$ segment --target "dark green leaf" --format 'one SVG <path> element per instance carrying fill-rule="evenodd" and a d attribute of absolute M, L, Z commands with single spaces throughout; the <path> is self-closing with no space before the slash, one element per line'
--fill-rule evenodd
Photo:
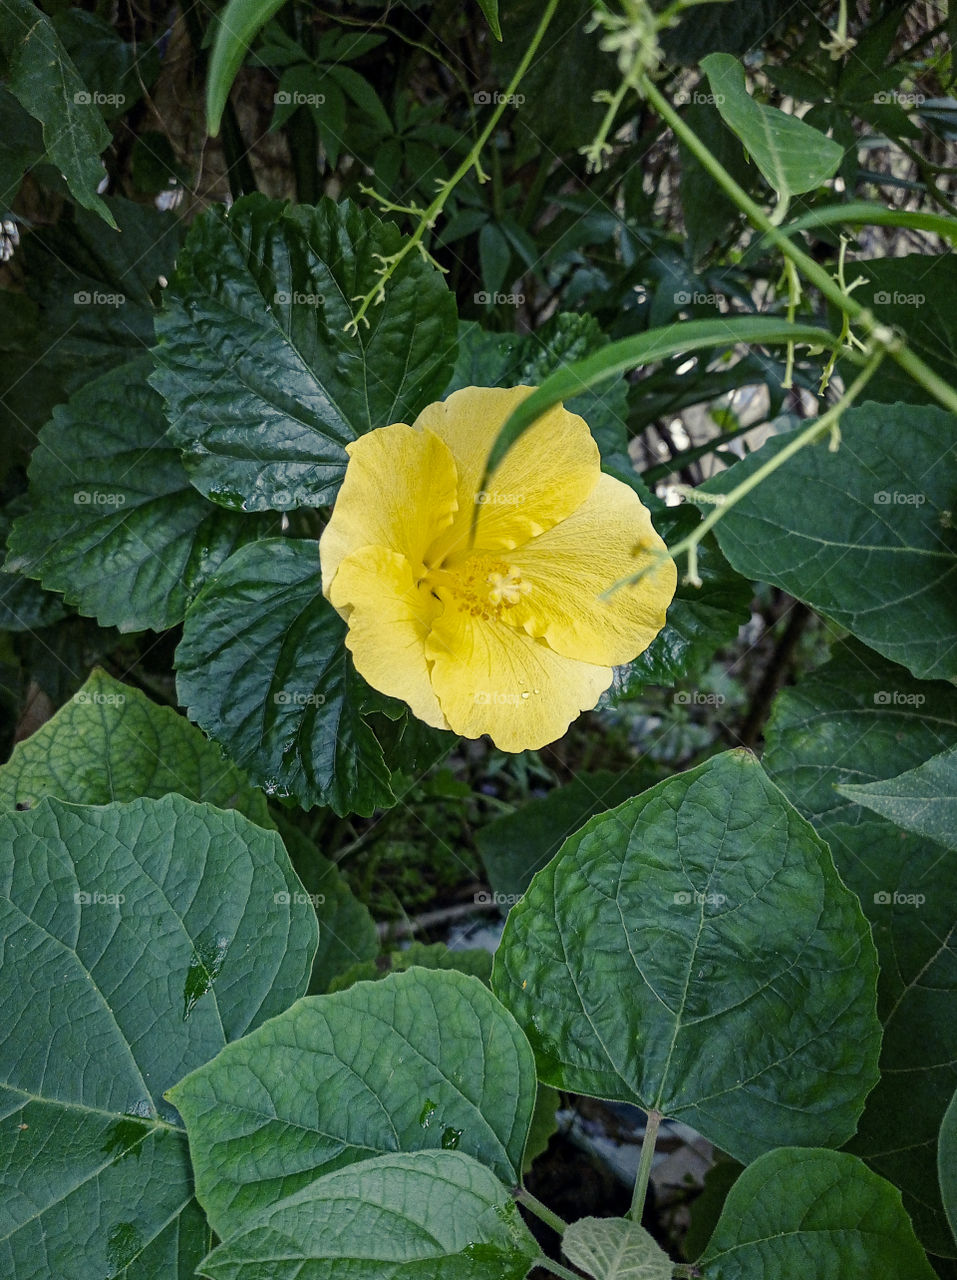
<path fill-rule="evenodd" d="M 235 808 L 260 826 L 272 827 L 264 796 L 252 789 L 241 773 L 179 713 L 151 702 L 141 691 L 119 682 L 97 667 L 78 693 L 28 739 L 17 744 L 10 759 L 0 767 L 0 809 L 32 808 L 46 795 L 77 803 L 98 805 L 144 797 L 158 798 L 172 792 L 225 809 Z"/>
<path fill-rule="evenodd" d="M 207 74 L 206 97 L 207 128 L 211 136 L 217 136 L 230 90 L 244 59 L 257 35 L 269 20 L 282 6 L 285 0 L 229 0 L 218 17 Z"/>
<path fill-rule="evenodd" d="M 838 878 L 826 846 L 772 784 L 749 752 L 722 754 L 591 821 L 565 844 L 509 915 L 493 971 L 493 988 L 515 1013 L 535 1048 L 540 1079 L 557 1087 L 641 1105 L 684 1120 L 738 1159 L 749 1160 L 783 1142 L 840 1144 L 849 1138 L 876 1076 L 879 1029 L 875 1014 L 876 957 L 859 904 Z"/>
<path fill-rule="evenodd" d="M 382 258 L 398 252 L 403 241 L 396 227 L 348 203 L 291 206 L 256 195 L 239 200 L 228 212 L 213 208 L 194 221 L 157 323 L 159 340 L 153 384 L 165 394 L 171 423 L 170 439 L 181 447 L 194 485 L 223 505 L 251 510 L 331 503 L 348 462 L 344 446 L 364 432 L 399 421 L 411 422 L 421 409 L 439 397 L 448 380 L 455 353 L 455 304 L 439 273 L 414 254 L 404 261 L 385 288 L 385 299 L 369 311 L 369 326 L 354 336 L 346 332 L 357 298 L 376 286 Z"/>
<path fill-rule="evenodd" d="M 838 1151 L 784 1149 L 767 1153 L 744 1170 L 731 1189 L 713 1238 L 697 1264 L 706 1280 L 779 1280 L 784 1276 L 849 1277 L 881 1276 L 881 1280 L 936 1280 L 894 1188 L 852 1156 Z"/>
<path fill-rule="evenodd" d="M 535 1099 L 535 1066 L 530 1047 L 519 1027 L 481 982 L 461 974 L 414 968 L 379 982 L 358 984 L 337 994 L 306 998 L 187 1077 L 168 1094 L 186 1121 L 198 1197 L 219 1237 L 227 1238 L 276 1202 L 341 1167 L 379 1155 L 453 1147 L 478 1159 L 509 1185 L 517 1182 Z"/>
<path fill-rule="evenodd" d="M 62 44 L 49 18 L 29 0 L 10 0 L 5 9 L 5 21 L 0 26 L 0 48 L 6 59 L 6 88 L 42 126 L 47 158 L 64 177 L 73 197 L 86 208 L 94 212 L 115 229 L 114 217 L 96 191 L 106 172 L 99 158 L 112 140 L 99 109 Z"/>
<path fill-rule="evenodd" d="M 0 815 L 0 908 L 4 953 L 0 1055 L 6 1118 L 0 1138 L 0 1159 L 16 1192 L 7 1198 L 0 1264 L 4 1276 L 160 1276 L 187 1280 L 210 1242 L 193 1200 L 185 1137 L 177 1114 L 163 1098 L 164 1090 L 245 1032 L 286 1007 L 305 987 L 317 935 L 311 908 L 288 903 L 299 885 L 278 837 L 239 816 L 170 795 L 101 807 L 68 805 L 49 797 L 29 812 Z"/>
<path fill-rule="evenodd" d="M 502 40 L 502 33 L 499 14 L 498 0 L 478 0 L 479 7 L 484 15 L 495 38 L 500 41 Z"/>
<path fill-rule="evenodd" d="M 304 807 L 325 803 L 340 813 L 371 814 L 376 807 L 396 803 L 381 745 L 361 714 L 368 687 L 356 674 L 344 646 L 346 626 L 321 593 L 318 546 L 312 541 L 268 539 L 240 548 L 209 582 L 189 609 L 176 657 L 178 694 L 191 719 L 220 741 L 233 760 L 270 794 L 295 797 Z"/>
<path fill-rule="evenodd" d="M 265 517 L 243 517 L 211 504 L 191 486 L 177 450 L 166 443 L 162 398 L 147 385 L 151 364 L 143 357 L 84 385 L 41 432 L 30 465 L 29 509 L 13 525 L 5 568 L 41 581 L 46 589 L 58 591 L 84 615 L 124 631 L 167 628 L 181 620 L 201 585 L 238 546 L 266 531 Z"/>
<path fill-rule="evenodd" d="M 474 1158 L 456 1151 L 432 1151 L 409 1154 L 385 1155 L 331 1173 L 280 1203 L 211 1253 L 199 1270 L 211 1280 L 290 1280 L 308 1274 L 328 1280 L 524 1280 L 538 1251 L 508 1190 Z"/>
<path fill-rule="evenodd" d="M 833 176 L 843 159 L 843 147 L 797 117 L 758 102 L 747 93 L 743 64 L 728 54 L 712 53 L 700 61 L 713 91 L 717 109 L 728 126 L 741 141 L 766 180 L 782 200 L 813 190 Z"/>
<path fill-rule="evenodd" d="M 938 408 L 869 404 L 849 410 L 841 420 L 842 445 L 834 454 L 824 441 L 800 450 L 731 508 L 714 528 L 722 550 L 738 573 L 779 586 L 845 628 L 876 650 L 924 678 L 957 676 L 957 535 L 952 518 L 957 477 L 956 418 Z M 794 432 L 772 437 L 762 448 L 705 484 L 706 493 L 728 493 L 789 444 Z"/>
<path fill-rule="evenodd" d="M 947 750 L 895 778 L 862 785 L 842 785 L 837 788 L 843 796 L 857 804 L 862 805 L 899 826 L 957 851 L 957 746 Z"/>

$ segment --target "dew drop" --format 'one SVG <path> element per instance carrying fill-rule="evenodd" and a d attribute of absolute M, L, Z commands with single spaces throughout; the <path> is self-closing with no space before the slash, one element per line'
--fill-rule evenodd
<path fill-rule="evenodd" d="M 422 1128 L 428 1128 L 434 1115 L 437 1105 L 433 1100 L 427 1098 L 420 1113 L 419 1119 L 419 1123 Z"/>
<path fill-rule="evenodd" d="M 464 1131 L 450 1126 L 444 1129 L 441 1140 L 441 1145 L 443 1149 L 454 1150 L 458 1148 L 459 1143 Z"/>
<path fill-rule="evenodd" d="M 520 697 L 524 700 L 529 699 L 530 695 L 528 691 L 523 691 Z"/>

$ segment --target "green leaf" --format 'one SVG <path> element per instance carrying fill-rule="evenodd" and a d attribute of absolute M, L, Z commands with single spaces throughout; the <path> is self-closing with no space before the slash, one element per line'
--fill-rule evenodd
<path fill-rule="evenodd" d="M 957 472 L 953 416 L 938 408 L 868 404 L 849 410 L 841 420 L 842 443 L 836 454 L 823 442 L 803 448 L 747 494 L 714 526 L 720 547 L 733 567 L 742 575 L 781 587 L 851 632 L 875 650 L 924 678 L 957 677 L 957 589 L 957 535 L 951 517 Z M 702 486 L 708 493 L 729 493 L 790 443 L 793 431 L 770 438 L 763 447 Z"/>
<path fill-rule="evenodd" d="M 455 1148 L 480 1160 L 509 1185 L 517 1182 L 535 1099 L 535 1064 L 527 1040 L 512 1018 L 479 980 L 461 974 L 415 968 L 374 983 L 363 983 L 329 996 L 307 997 L 181 1081 L 168 1095 L 186 1122 L 198 1196 L 216 1233 L 225 1239 L 276 1202 L 344 1165 L 387 1153 Z"/>
<path fill-rule="evenodd" d="M 299 886 L 279 838 L 235 814 L 170 795 L 98 807 L 69 805 L 48 796 L 29 812 L 0 815 L 0 934 L 4 940 L 0 1069 L 5 1098 L 0 1160 L 16 1192 L 7 1198 L 0 1264 L 4 1276 L 17 1277 L 48 1275 L 190 1277 L 209 1238 L 193 1198 L 185 1133 L 162 1092 L 223 1047 L 287 1006 L 305 988 L 317 936 L 310 907 L 284 903 Z"/>
<path fill-rule="evenodd" d="M 957 1084 L 957 1027 L 952 1016 L 957 984 L 947 940 L 957 927 L 957 863 L 937 844 L 908 835 L 850 802 L 836 784 L 863 784 L 893 776 L 925 760 L 933 751 L 957 745 L 957 690 L 945 682 L 924 683 L 854 641 L 836 646 L 832 660 L 778 697 L 766 735 L 765 766 L 792 801 L 810 817 L 829 844 L 841 877 L 858 895 L 871 924 L 881 963 L 878 1011 L 885 1024 L 879 1084 L 869 1097 L 851 1148 L 903 1191 L 905 1204 L 924 1243 L 935 1252 L 953 1253 L 954 1245 L 940 1204 L 936 1165 L 937 1136 L 942 1116 Z"/>
<path fill-rule="evenodd" d="M 111 228 L 117 228 L 111 213 L 96 191 L 106 173 L 99 157 L 111 143 L 111 134 L 48 17 L 29 0 L 11 0 L 5 7 L 5 21 L 0 28 L 0 50 L 6 57 L 5 87 L 42 126 L 46 156 L 63 176 L 72 196 L 83 206 L 99 215 Z"/>
<path fill-rule="evenodd" d="M 744 68 L 733 56 L 721 53 L 712 53 L 701 60 L 701 67 L 705 71 L 714 94 L 715 104 L 724 121 L 741 141 L 766 180 L 782 200 L 813 190 L 834 176 L 845 154 L 841 146 L 795 116 L 757 102 L 747 93 Z"/>
<path fill-rule="evenodd" d="M 732 570 L 713 537 L 709 534 L 699 545 L 697 570 L 702 584 L 697 587 L 679 578 L 675 597 L 668 609 L 666 625 L 648 648 L 624 668 L 616 670 L 614 683 L 609 693 L 615 699 L 634 696 L 646 684 L 669 686 L 679 680 L 700 674 L 719 648 L 732 642 L 750 617 L 753 586 L 751 581 Z M 687 505 L 654 513 L 655 528 L 669 545 L 676 543 L 699 524 L 702 516 Z"/>
<path fill-rule="evenodd" d="M 15 747 L 9 760 L 0 767 L 0 809 L 34 808 L 44 795 L 78 803 L 98 805 L 144 797 L 159 798 L 172 792 L 225 809 L 236 809 L 260 826 L 271 827 L 266 801 L 234 766 L 223 760 L 221 751 L 171 708 L 158 706 L 137 689 L 117 681 L 101 669 L 94 669 L 85 684 L 51 719 Z"/>
<path fill-rule="evenodd" d="M 953 747 L 893 779 L 861 785 L 840 785 L 837 790 L 854 803 L 863 805 L 900 827 L 935 841 L 953 850 L 957 850 L 957 747 Z"/>
<path fill-rule="evenodd" d="M 499 5 L 498 0 L 478 0 L 479 6 L 486 19 L 493 34 L 498 41 L 503 40 L 499 13 Z"/>
<path fill-rule="evenodd" d="M 934 1273 L 915 1237 L 897 1191 L 854 1157 L 838 1151 L 784 1149 L 768 1152 L 744 1170 L 730 1190 L 714 1236 L 697 1264 L 706 1280 L 778 1280 L 783 1276 L 848 1277 L 880 1276 L 882 1280 L 935 1280 Z"/>
<path fill-rule="evenodd" d="M 548 863 L 566 839 L 579 830 L 587 820 L 620 804 L 658 780 L 661 775 L 653 765 L 641 763 L 622 776 L 607 770 L 579 774 L 571 782 L 553 789 L 547 795 L 531 798 L 515 811 L 494 819 L 476 832 L 476 843 L 493 890 L 501 899 L 501 907 L 508 907 L 526 891 L 534 875 Z"/>
<path fill-rule="evenodd" d="M 800 344 L 833 346 L 837 339 L 826 330 L 807 325 L 789 325 L 773 317 L 759 316 L 717 320 L 685 321 L 655 329 L 603 346 L 591 354 L 559 369 L 545 380 L 539 388 L 516 408 L 501 429 L 490 455 L 481 487 L 487 487 L 487 480 L 512 445 L 533 422 L 555 404 L 567 401 L 631 369 L 697 350 L 729 347 L 736 343 L 782 343 L 790 341 Z"/>
<path fill-rule="evenodd" d="M 957 1091 L 955 1093 L 941 1123 L 939 1139 L 938 1164 L 942 1201 L 955 1241 L 957 1241 Z"/>
<path fill-rule="evenodd" d="M 330 1174 L 284 1200 L 211 1253 L 199 1270 L 211 1280 L 289 1280 L 309 1274 L 328 1280 L 523 1280 L 539 1252 L 510 1194 L 491 1173 L 471 1157 L 454 1150 L 380 1156 Z"/>
<path fill-rule="evenodd" d="M 386 286 L 384 300 L 369 311 L 370 324 L 354 337 L 344 330 L 353 317 L 354 300 L 376 286 L 384 257 L 397 253 L 404 242 L 396 227 L 349 203 L 289 206 L 256 194 L 237 201 L 227 213 L 217 207 L 201 215 L 191 227 L 157 323 L 156 372 L 151 382 L 167 397 L 171 441 L 181 447 L 193 484 L 223 505 L 251 510 L 319 505 L 333 501 L 347 464 L 346 445 L 364 432 L 399 421 L 411 422 L 421 409 L 442 395 L 455 357 L 455 304 L 438 271 L 414 254 L 404 261 Z"/>
<path fill-rule="evenodd" d="M 116 626 L 120 631 L 162 630 L 180 621 L 202 584 L 238 546 L 266 531 L 265 517 L 245 518 L 211 504 L 191 486 L 177 450 L 167 444 L 161 397 L 146 384 L 151 362 L 143 359 L 112 371 L 84 386 L 66 405 L 55 408 L 53 420 L 42 430 L 29 467 L 31 509 L 14 522 L 5 569 L 41 581 L 45 589 L 58 591 L 85 616 L 96 617 L 101 626 Z"/>
<path fill-rule="evenodd" d="M 571 1262 L 595 1280 L 671 1280 L 672 1262 L 650 1234 L 636 1222 L 628 1219 L 587 1217 L 571 1223 L 562 1238 L 562 1250 Z"/>
<path fill-rule="evenodd" d="M 23 632 L 32 632 L 57 622 L 69 615 L 60 596 L 45 591 L 36 583 L 15 573 L 7 573 L 0 569 L 0 631 Z M 22 499 L 0 513 L 0 553 L 5 559 L 7 537 L 14 510 L 22 510 L 25 504 Z"/>
<path fill-rule="evenodd" d="M 224 746 L 233 760 L 270 794 L 295 797 L 304 807 L 327 804 L 340 814 L 354 812 L 368 816 L 377 807 L 396 803 L 381 745 L 361 713 L 369 688 L 357 675 L 344 645 L 346 626 L 321 593 L 317 543 L 276 538 L 247 545 L 234 554 L 202 590 L 188 612 L 176 658 L 178 695 L 192 719 Z"/>
<path fill-rule="evenodd" d="M 217 137 L 230 90 L 244 59 L 257 35 L 275 13 L 282 7 L 284 0 L 229 0 L 217 18 L 207 75 L 206 96 L 207 129 L 211 136 Z"/>
<path fill-rule="evenodd" d="M 783 1141 L 800 1144 L 847 1141 L 875 1079 L 880 1030 L 875 1015 L 876 957 L 858 902 L 837 877 L 826 846 L 772 784 L 749 752 L 735 750 L 670 779 L 589 823 L 565 844 L 509 915 L 493 969 L 493 988 L 515 1014 L 535 1048 L 540 1079 L 556 1087 L 640 1105 L 684 1120 L 738 1159 L 749 1160 Z"/>

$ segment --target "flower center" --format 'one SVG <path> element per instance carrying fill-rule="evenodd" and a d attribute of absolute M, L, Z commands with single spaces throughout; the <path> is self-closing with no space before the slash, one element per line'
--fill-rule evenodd
<path fill-rule="evenodd" d="M 473 555 L 451 568 L 432 568 L 422 581 L 438 594 L 441 590 L 448 593 L 457 605 L 475 616 L 503 619 L 504 613 L 532 590 L 532 584 L 523 580 L 520 571 L 515 567 L 487 555 Z"/>

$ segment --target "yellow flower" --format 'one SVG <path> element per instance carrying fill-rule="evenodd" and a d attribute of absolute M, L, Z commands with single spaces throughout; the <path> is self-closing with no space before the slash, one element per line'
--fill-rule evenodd
<path fill-rule="evenodd" d="M 348 446 L 350 461 L 333 513 L 319 545 L 324 593 L 348 624 L 347 643 L 358 670 L 374 688 L 401 699 L 427 724 L 473 738 L 486 734 L 504 751 L 538 748 L 559 738 L 581 711 L 592 708 L 612 680 L 612 667 L 630 661 L 648 646 L 661 629 L 677 583 L 674 562 L 656 556 L 665 549 L 636 493 L 626 485 L 601 473 L 598 449 L 583 419 L 558 405 L 537 421 L 508 452 L 485 493 L 477 490 L 489 452 L 503 421 L 534 388 L 465 388 L 426 408 L 411 426 L 400 423 L 374 430 Z M 598 598 L 612 583 L 650 565 L 638 584 Z"/>

